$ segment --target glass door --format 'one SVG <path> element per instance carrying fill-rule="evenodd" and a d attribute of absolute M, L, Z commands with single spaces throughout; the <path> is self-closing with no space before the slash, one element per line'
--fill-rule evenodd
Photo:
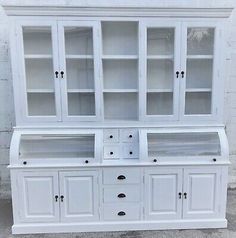
<path fill-rule="evenodd" d="M 86 121 L 95 120 L 98 115 L 97 110 L 98 106 L 97 89 L 99 85 L 98 54 L 98 46 L 97 48 L 98 40 L 95 38 L 98 37 L 98 25 L 94 22 L 77 21 L 79 22 L 59 22 L 59 29 L 60 63 L 62 82 L 62 101 L 63 119 L 69 121 L 74 121 L 82 120 Z"/>
<path fill-rule="evenodd" d="M 179 72 L 179 61 L 180 63 L 179 46 L 180 36 L 179 23 L 162 23 L 158 25 L 152 22 L 142 27 L 142 31 L 144 40 L 141 45 L 144 45 L 144 60 L 142 68 L 143 72 L 141 75 L 141 90 L 145 89 L 145 95 L 141 95 L 140 101 L 143 102 L 144 114 L 146 119 L 152 119 L 157 120 L 158 118 L 164 118 L 172 120 L 177 117 L 178 111 L 177 104 L 178 98 Z M 146 84 L 142 85 L 142 81 Z"/>
<path fill-rule="evenodd" d="M 20 73 L 24 83 L 22 90 L 23 94 L 22 97 L 25 101 L 26 106 L 22 108 L 24 116 L 31 121 L 37 120 L 38 121 L 53 121 L 60 120 L 61 113 L 60 110 L 60 94 L 59 83 L 57 74 L 58 70 L 57 28 L 56 23 L 52 22 L 45 23 L 41 21 L 36 23 L 35 21 L 31 23 L 26 22 L 25 25 L 23 21 L 19 26 L 18 31 L 18 37 L 19 43 L 24 47 L 19 47 L 19 54 L 21 58 L 19 61 L 22 65 Z"/>
<path fill-rule="evenodd" d="M 181 103 L 182 109 L 181 115 L 184 115 L 185 118 L 198 115 L 202 118 L 208 118 L 213 116 L 216 112 L 215 103 L 213 99 L 214 89 L 216 87 L 216 83 L 215 79 L 217 77 L 215 73 L 216 55 L 215 46 L 216 48 L 216 38 L 217 30 L 215 25 L 206 25 L 195 23 L 189 23 L 187 24 L 183 24 L 183 49 L 181 73 L 181 77 L 182 81 L 181 83 L 182 93 L 183 99 Z"/>

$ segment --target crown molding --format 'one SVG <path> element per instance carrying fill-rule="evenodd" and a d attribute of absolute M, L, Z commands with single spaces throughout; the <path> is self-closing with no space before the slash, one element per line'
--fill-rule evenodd
<path fill-rule="evenodd" d="M 112 17 L 192 17 L 224 18 L 229 17 L 233 9 L 234 8 L 229 7 L 217 8 L 181 8 L 177 7 L 173 8 L 146 7 L 119 7 L 121 6 L 113 7 L 100 7 L 102 6 L 94 7 L 62 6 L 43 6 L 3 5 L 4 10 L 8 16 L 79 16 L 84 17 L 88 16 L 97 17 L 103 16 Z"/>

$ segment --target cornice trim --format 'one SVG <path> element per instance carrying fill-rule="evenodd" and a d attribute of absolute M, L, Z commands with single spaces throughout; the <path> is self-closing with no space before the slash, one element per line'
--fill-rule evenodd
<path fill-rule="evenodd" d="M 229 17 L 233 9 L 229 7 L 223 8 L 177 8 L 139 7 L 98 7 L 89 7 L 55 6 L 31 6 L 3 5 L 4 10 L 8 16 L 79 16 L 84 17 L 88 16 L 97 17 L 103 16 L 108 17 L 190 17 L 194 17 L 221 18 L 225 18 Z"/>

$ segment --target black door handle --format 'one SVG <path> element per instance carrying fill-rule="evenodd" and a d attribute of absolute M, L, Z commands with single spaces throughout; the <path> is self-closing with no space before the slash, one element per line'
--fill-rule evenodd
<path fill-rule="evenodd" d="M 61 71 L 60 74 L 61 74 L 61 78 L 64 78 L 64 71 Z"/>
<path fill-rule="evenodd" d="M 119 180 L 125 180 L 127 178 L 123 175 L 120 175 L 116 178 Z"/>
<path fill-rule="evenodd" d="M 57 202 L 59 197 L 57 194 L 55 197 L 55 201 Z"/>
<path fill-rule="evenodd" d="M 184 77 L 184 71 L 181 71 L 181 75 L 183 79 Z"/>
<path fill-rule="evenodd" d="M 123 193 L 121 193 L 116 196 L 119 198 L 125 198 L 127 196 Z"/>
<path fill-rule="evenodd" d="M 127 214 L 123 211 L 119 211 L 121 212 L 118 212 L 118 216 L 125 216 Z"/>
<path fill-rule="evenodd" d="M 57 79 L 58 77 L 59 72 L 57 71 L 55 71 L 55 75 Z"/>
<path fill-rule="evenodd" d="M 179 199 L 183 198 L 182 197 L 182 193 L 180 191 L 179 193 L 178 196 L 179 194 Z"/>
<path fill-rule="evenodd" d="M 184 195 L 184 199 L 187 199 L 187 193 L 185 191 Z"/>
<path fill-rule="evenodd" d="M 178 79 L 179 75 L 179 71 L 176 71 L 176 76 Z"/>
<path fill-rule="evenodd" d="M 62 195 L 60 197 L 62 203 L 64 200 L 64 196 Z"/>

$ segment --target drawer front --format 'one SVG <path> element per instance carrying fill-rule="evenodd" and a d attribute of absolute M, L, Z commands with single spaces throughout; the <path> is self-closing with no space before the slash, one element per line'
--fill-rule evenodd
<path fill-rule="evenodd" d="M 123 145 L 123 154 L 122 154 L 124 158 L 137 158 L 139 157 L 138 150 L 138 144 L 130 144 L 132 145 L 126 144 L 128 145 Z"/>
<path fill-rule="evenodd" d="M 122 202 L 120 203 L 127 202 L 139 202 L 140 200 L 140 189 L 139 185 L 117 185 L 113 186 L 108 186 L 104 188 L 103 193 L 104 201 L 105 203 L 114 202 Z"/>
<path fill-rule="evenodd" d="M 122 129 L 120 130 L 121 136 L 121 141 L 124 142 L 138 142 L 138 130 L 136 129 Z"/>
<path fill-rule="evenodd" d="M 139 168 L 105 168 L 107 169 L 103 169 L 103 183 L 106 184 L 133 184 L 140 183 L 140 176 L 141 172 Z"/>
<path fill-rule="evenodd" d="M 104 138 L 104 142 L 108 143 L 119 142 L 119 130 L 117 129 L 105 129 L 103 134 Z"/>
<path fill-rule="evenodd" d="M 104 214 L 104 220 L 110 221 L 114 221 L 133 220 L 140 220 L 140 205 L 138 204 L 133 204 L 127 203 L 129 204 L 108 204 L 104 205 L 104 210 L 103 208 Z"/>
<path fill-rule="evenodd" d="M 110 145 L 108 146 L 104 146 L 104 158 L 110 159 L 115 158 L 113 159 L 118 159 L 120 155 L 119 154 L 119 146 L 117 145 Z"/>

